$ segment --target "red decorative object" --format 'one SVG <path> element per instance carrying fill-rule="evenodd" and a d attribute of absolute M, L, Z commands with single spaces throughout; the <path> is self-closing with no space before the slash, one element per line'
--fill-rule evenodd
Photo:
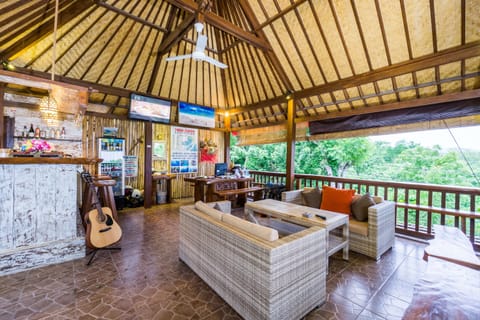
<path fill-rule="evenodd" d="M 208 149 L 200 149 L 201 151 L 200 161 L 203 162 L 216 162 L 216 150 L 212 153 L 210 153 Z"/>
<path fill-rule="evenodd" d="M 201 154 L 200 155 L 200 161 L 203 162 L 216 162 L 217 146 L 211 139 L 205 139 L 204 141 L 200 141 L 200 150 Z"/>

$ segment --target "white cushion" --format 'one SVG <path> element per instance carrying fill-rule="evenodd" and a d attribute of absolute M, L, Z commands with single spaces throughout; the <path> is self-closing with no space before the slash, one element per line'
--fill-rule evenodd
<path fill-rule="evenodd" d="M 264 240 L 271 241 L 275 241 L 279 238 L 277 230 L 262 226 L 237 217 L 233 215 L 227 215 L 222 215 L 222 221 L 229 225 L 230 225 L 248 233 Z"/>
<path fill-rule="evenodd" d="M 222 219 L 223 212 L 215 209 L 210 206 L 207 204 L 201 201 L 197 201 L 195 204 L 195 209 L 206 214 L 215 219 L 221 221 Z"/>

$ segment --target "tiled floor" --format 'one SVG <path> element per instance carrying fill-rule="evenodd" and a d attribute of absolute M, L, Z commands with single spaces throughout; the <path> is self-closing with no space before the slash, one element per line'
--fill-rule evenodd
<path fill-rule="evenodd" d="M 88 258 L 0 277 L 0 319 L 207 319 L 240 319 L 236 313 L 183 263 L 179 261 L 177 252 L 178 206 L 183 203 L 178 201 L 174 204 L 159 206 L 146 210 L 142 208 L 122 210 L 120 216 L 123 231 L 122 250 L 115 252 L 101 251 L 90 266 L 85 266 Z M 327 302 L 307 315 L 306 319 L 400 319 L 411 298 L 414 284 L 424 271 L 427 264 L 422 260 L 424 244 L 397 237 L 394 249 L 387 252 L 378 262 L 352 252 L 349 261 L 343 261 L 340 255 L 331 258 L 327 284 Z"/>

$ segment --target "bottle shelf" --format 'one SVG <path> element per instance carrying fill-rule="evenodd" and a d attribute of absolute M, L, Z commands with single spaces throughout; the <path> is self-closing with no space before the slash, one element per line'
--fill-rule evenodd
<path fill-rule="evenodd" d="M 66 139 L 58 138 L 41 138 L 28 137 L 18 136 L 14 136 L 14 138 L 19 139 L 38 139 L 50 141 L 58 141 L 75 142 L 82 142 L 82 140 L 80 139 L 72 139 L 64 138 Z"/>

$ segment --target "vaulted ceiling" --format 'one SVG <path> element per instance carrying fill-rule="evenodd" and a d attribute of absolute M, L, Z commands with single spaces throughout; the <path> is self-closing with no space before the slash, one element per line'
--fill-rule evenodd
<path fill-rule="evenodd" d="M 55 0 L 4 0 L 0 4 L 0 57 L 4 63 L 11 62 L 17 72 L 49 78 L 53 72 L 57 80 L 90 88 L 88 111 L 118 117 L 126 117 L 131 92 L 147 94 L 174 101 L 182 101 L 214 107 L 218 110 L 218 123 L 222 128 L 224 112 L 229 111 L 232 128 L 245 128 L 285 122 L 287 118 L 286 94 L 294 94 L 297 121 L 314 120 L 395 108 L 424 101 L 428 103 L 480 97 L 480 0 L 294 0 L 198 0 L 59 0 L 58 23 L 54 26 Z M 192 53 L 198 35 L 192 25 L 197 21 L 204 21 L 207 38 L 206 54 L 228 65 L 225 70 L 205 62 L 189 59 L 167 62 L 164 58 Z M 34 94 L 31 89 L 8 86 L 7 91 L 25 94 Z"/>

